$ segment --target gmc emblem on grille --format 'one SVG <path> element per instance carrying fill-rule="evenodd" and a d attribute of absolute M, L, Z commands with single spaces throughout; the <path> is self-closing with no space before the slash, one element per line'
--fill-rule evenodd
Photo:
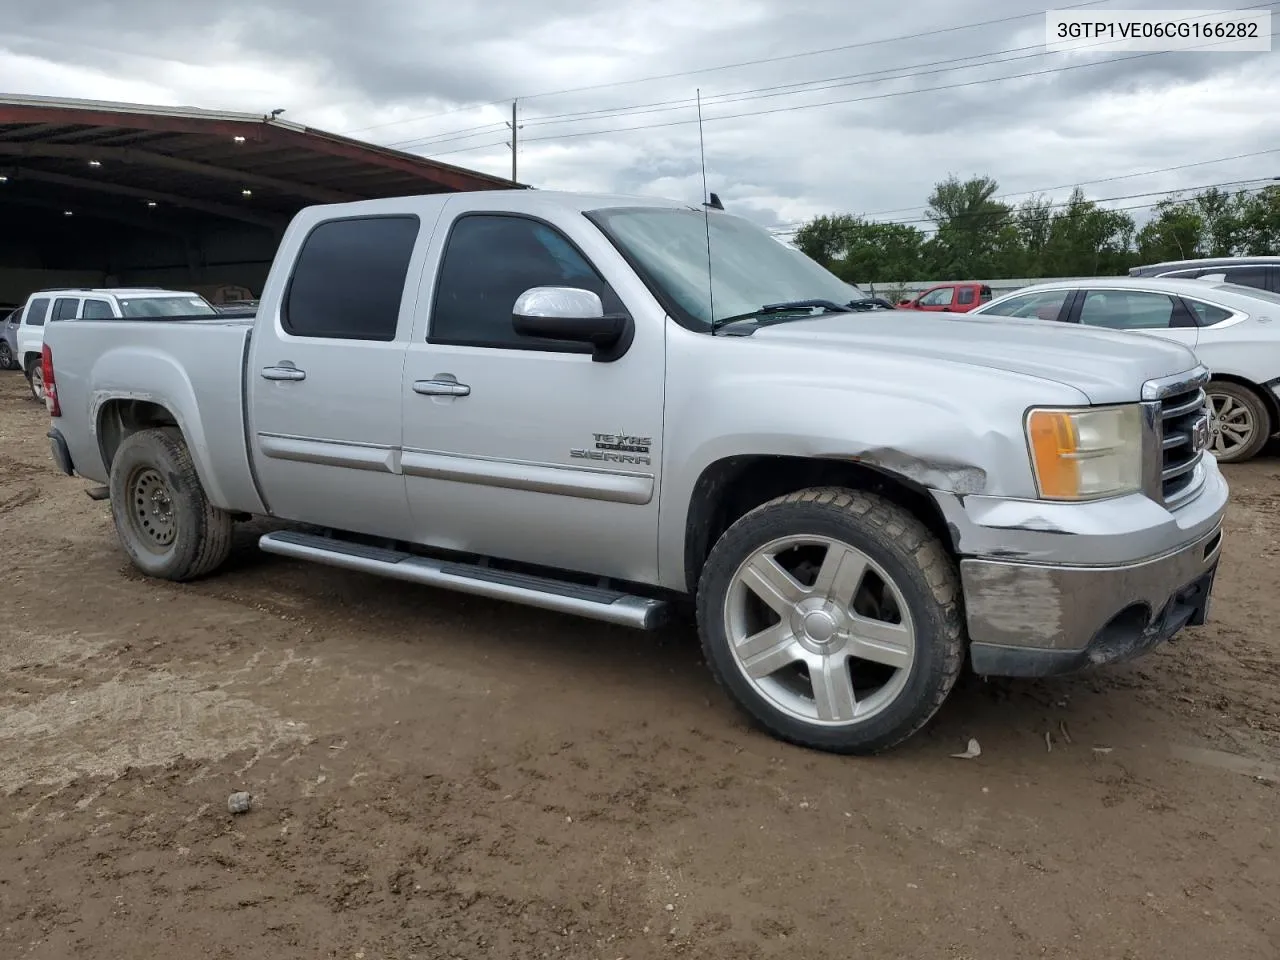
<path fill-rule="evenodd" d="M 1208 418 L 1202 416 L 1193 423 L 1191 430 L 1191 436 L 1193 452 L 1198 453 L 1204 450 L 1209 446 L 1210 436 L 1210 431 Z"/>

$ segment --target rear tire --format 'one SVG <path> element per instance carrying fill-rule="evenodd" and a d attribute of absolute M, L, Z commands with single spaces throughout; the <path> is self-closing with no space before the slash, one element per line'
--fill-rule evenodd
<path fill-rule="evenodd" d="M 17 369 L 18 365 L 14 357 L 7 341 L 0 340 L 0 370 Z"/>
<path fill-rule="evenodd" d="M 1262 397 L 1248 387 L 1228 381 L 1212 381 L 1205 389 L 1210 409 L 1210 449 L 1220 463 L 1240 463 L 1254 458 L 1264 447 L 1273 431 L 1269 409 Z"/>
<path fill-rule="evenodd" d="M 717 680 L 748 715 L 767 731 L 786 742 L 834 753 L 868 754 L 886 751 L 922 729 L 942 705 L 961 673 L 965 645 L 957 569 L 940 542 L 912 515 L 879 496 L 846 488 L 805 489 L 765 504 L 737 520 L 716 543 L 701 574 L 697 599 L 699 629 L 706 658 Z"/>
<path fill-rule="evenodd" d="M 183 582 L 204 576 L 222 564 L 231 549 L 232 521 L 229 513 L 209 503 L 181 433 L 174 427 L 142 430 L 127 437 L 120 446 L 111 465 L 109 489 L 113 518 L 119 539 L 133 564 L 147 576 Z"/>
<path fill-rule="evenodd" d="M 36 359 L 29 364 L 26 374 L 33 399 L 40 403 L 44 402 L 44 391 L 42 361 L 40 359 Z"/>

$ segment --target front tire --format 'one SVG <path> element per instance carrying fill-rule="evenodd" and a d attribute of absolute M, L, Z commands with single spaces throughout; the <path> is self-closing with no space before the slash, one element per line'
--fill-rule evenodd
<path fill-rule="evenodd" d="M 1240 463 L 1254 458 L 1264 447 L 1272 431 L 1270 413 L 1263 399 L 1255 392 L 1247 387 L 1227 381 L 1213 381 L 1205 388 L 1210 410 L 1210 449 L 1220 463 Z"/>
<path fill-rule="evenodd" d="M 958 574 L 942 545 L 914 516 L 879 496 L 849 489 L 825 488 L 796 492 L 762 505 L 735 522 L 713 547 L 699 581 L 698 622 L 705 656 L 717 680 L 745 712 L 767 731 L 786 742 L 835 753 L 868 754 L 890 749 L 921 729 L 939 709 L 961 673 L 964 645 Z"/>
<path fill-rule="evenodd" d="M 209 503 L 184 440 L 176 427 L 141 430 L 123 440 L 111 465 L 109 489 L 113 518 L 119 540 L 134 565 L 148 576 L 183 582 L 203 576 L 220 566 L 231 549 L 232 520 L 229 513 Z"/>

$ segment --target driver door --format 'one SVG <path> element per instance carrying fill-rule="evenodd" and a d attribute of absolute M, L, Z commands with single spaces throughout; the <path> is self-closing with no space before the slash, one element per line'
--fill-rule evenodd
<path fill-rule="evenodd" d="M 464 194 L 450 200 L 429 255 L 420 316 L 405 363 L 402 392 L 403 460 L 414 541 L 446 549 L 631 580 L 649 580 L 656 575 L 656 538 L 665 379 L 665 316 L 650 303 L 624 304 L 615 291 L 629 280 L 625 262 L 587 220 L 559 225 L 519 212 L 495 212 L 482 193 L 479 201 Z M 587 345 L 533 340 L 515 333 L 512 308 L 526 289 L 546 286 L 583 288 L 598 294 L 607 313 L 629 312 L 634 322 L 634 339 L 620 358 L 595 362 Z"/>

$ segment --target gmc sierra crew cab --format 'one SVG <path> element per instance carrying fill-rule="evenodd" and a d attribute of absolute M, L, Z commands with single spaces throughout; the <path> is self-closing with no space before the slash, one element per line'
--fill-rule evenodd
<path fill-rule="evenodd" d="M 692 609 L 710 668 L 734 701 L 777 738 L 846 754 L 883 751 L 920 730 L 941 706 L 966 663 L 980 675 L 1045 676 L 1132 657 L 1205 620 L 1220 552 L 1227 486 L 1206 446 L 1205 369 L 1179 344 L 1007 318 L 965 318 L 848 307 L 848 285 L 741 217 L 682 202 L 504 190 L 308 207 L 287 228 L 254 318 L 86 319 L 47 326 L 42 357 L 53 456 L 63 471 L 104 485 L 122 548 L 143 573 L 180 582 L 212 573 L 227 556 L 234 521 L 260 515 L 292 522 L 258 541 L 267 552 L 650 630 L 675 610 Z"/>

